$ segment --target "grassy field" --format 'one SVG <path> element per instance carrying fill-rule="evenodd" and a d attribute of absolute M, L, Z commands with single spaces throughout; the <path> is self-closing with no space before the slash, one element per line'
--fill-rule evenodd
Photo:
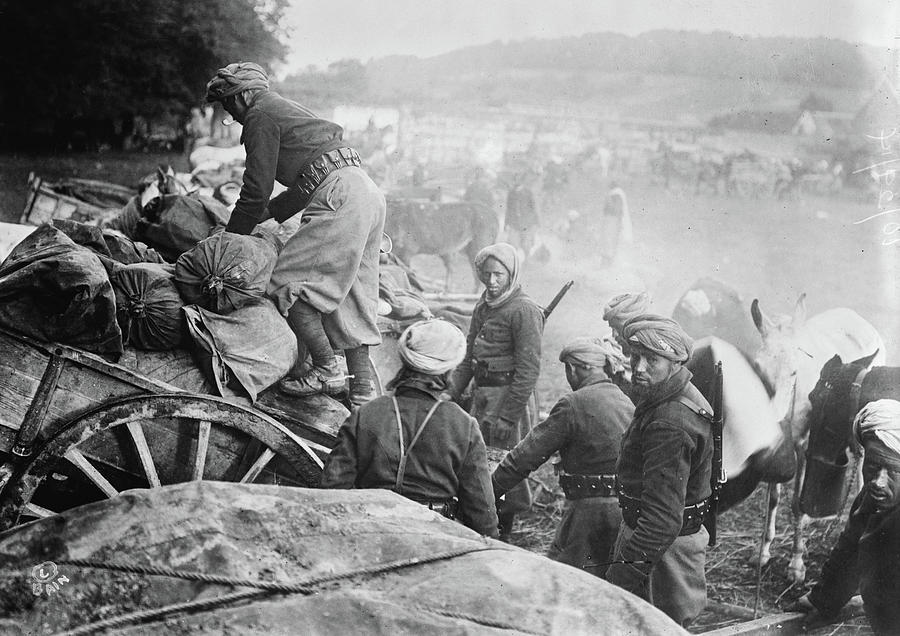
<path fill-rule="evenodd" d="M 771 199 L 738 199 L 715 195 L 694 196 L 688 189 L 665 190 L 659 185 L 639 180 L 620 180 L 627 191 L 636 240 L 614 267 L 602 267 L 597 250 L 595 217 L 599 215 L 608 183 L 588 173 L 574 173 L 556 218 L 547 221 L 555 224 L 567 210 L 578 210 L 580 221 L 567 232 L 545 232 L 543 239 L 551 255 L 546 263 L 527 262 L 522 280 L 526 290 L 540 303 L 547 303 L 566 280 L 575 280 L 575 285 L 546 325 L 539 391 L 544 411 L 567 389 L 557 355 L 562 346 L 575 335 L 600 335 L 608 329 L 601 319 L 602 305 L 617 292 L 649 290 L 656 313 L 670 314 L 681 294 L 697 279 L 709 275 L 733 286 L 748 300 L 758 297 L 766 313 L 790 313 L 799 294 L 805 291 L 810 314 L 838 305 L 853 308 L 877 327 L 885 339 L 888 364 L 900 364 L 900 299 L 897 246 L 882 246 L 886 219 L 854 223 L 877 212 L 876 202 L 853 197 L 811 197 L 782 202 Z M 49 180 L 74 176 L 131 185 L 163 163 L 184 171 L 186 162 L 183 156 L 167 154 L 109 154 L 68 156 L 0 156 L 0 221 L 17 221 L 25 201 L 27 175 L 32 171 Z M 754 604 L 756 575 L 753 563 L 755 540 L 762 526 L 762 491 L 723 517 L 721 544 L 710 553 L 710 594 L 713 599 L 749 606 Z M 772 564 L 763 572 L 760 605 L 763 613 L 773 613 L 805 591 L 788 583 L 785 570 L 790 550 L 786 512 L 782 510 Z M 546 469 L 536 476 L 545 486 L 533 513 L 522 519 L 513 540 L 520 545 L 538 551 L 546 549 L 560 511 L 558 494 Z M 809 580 L 813 580 L 840 526 L 830 521 L 816 521 L 810 546 Z M 440 260 L 419 256 L 413 263 L 435 277 L 442 275 Z M 472 275 L 462 261 L 453 280 L 459 289 L 469 289 Z"/>

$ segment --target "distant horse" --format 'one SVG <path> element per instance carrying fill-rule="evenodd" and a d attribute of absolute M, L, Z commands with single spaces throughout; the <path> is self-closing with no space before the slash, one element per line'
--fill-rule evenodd
<path fill-rule="evenodd" d="M 458 252 L 464 252 L 472 268 L 476 289 L 480 283 L 474 264 L 476 254 L 484 247 L 497 241 L 500 231 L 500 222 L 494 211 L 488 207 L 474 202 L 452 202 L 442 203 L 424 200 L 388 198 L 384 231 L 391 237 L 395 254 L 408 264 L 416 254 L 426 254 L 440 256 L 446 269 L 445 286 L 448 290 L 452 276 L 452 257 Z"/>
<path fill-rule="evenodd" d="M 793 317 L 774 320 L 764 314 L 755 298 L 751 304 L 751 315 L 763 341 L 762 348 L 756 353 L 754 362 L 761 377 L 774 388 L 773 402 L 779 417 L 790 428 L 798 464 L 792 510 L 794 517 L 794 541 L 792 558 L 789 567 L 790 577 L 797 582 L 804 581 L 806 568 L 803 559 L 805 544 L 803 535 L 809 518 L 800 511 L 799 501 L 804 472 L 805 449 L 810 428 L 811 405 L 809 396 L 819 379 L 819 373 L 825 363 L 837 353 L 842 359 L 857 360 L 873 354 L 872 364 L 883 364 L 885 347 L 881 337 L 873 326 L 855 312 L 846 308 L 829 309 L 806 320 L 805 293 L 797 301 Z"/>
<path fill-rule="evenodd" d="M 853 474 L 848 470 L 853 458 L 859 459 L 859 449 L 852 436 L 852 424 L 859 411 L 870 402 L 885 398 L 900 400 L 900 367 L 870 367 L 875 354 L 844 365 L 839 355 L 833 356 L 822 368 L 818 382 L 809 396 L 812 408 L 810 419 L 811 429 L 806 459 L 807 468 L 800 499 L 800 511 L 813 516 L 839 514 L 846 499 Z"/>
<path fill-rule="evenodd" d="M 747 498 L 761 482 L 775 486 L 769 490 L 769 511 L 762 557 L 763 565 L 770 559 L 775 532 L 776 511 L 780 496 L 778 484 L 792 480 L 797 466 L 790 430 L 780 421 L 771 399 L 773 392 L 758 375 L 749 359 L 733 345 L 716 337 L 709 337 L 696 341 L 693 354 L 687 366 L 693 375 L 692 382 L 708 400 L 712 401 L 714 364 L 721 361 L 723 369 L 723 465 L 727 478 L 720 496 L 719 509 L 722 513 Z"/>

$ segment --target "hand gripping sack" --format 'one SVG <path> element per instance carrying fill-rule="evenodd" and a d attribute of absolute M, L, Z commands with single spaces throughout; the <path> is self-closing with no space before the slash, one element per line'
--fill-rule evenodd
<path fill-rule="evenodd" d="M 277 253 L 271 241 L 260 237 L 221 232 L 203 240 L 196 247 L 179 257 L 175 266 L 175 280 L 186 304 L 194 304 L 220 314 L 227 314 L 247 304 L 265 296 L 266 289 L 277 259 Z"/>
<path fill-rule="evenodd" d="M 162 195 L 152 200 L 142 209 L 142 218 L 137 222 L 136 236 L 129 237 L 143 242 L 154 248 L 169 262 L 175 262 L 180 255 L 191 249 L 199 242 L 208 236 L 214 228 L 226 226 L 231 214 L 223 204 L 211 198 L 198 195 Z"/>
<path fill-rule="evenodd" d="M 115 296 L 106 271 L 98 255 L 86 248 L 76 244 L 62 232 L 49 225 L 43 225 L 16 246 L 0 268 L 0 326 L 46 342 L 57 342 L 81 348 L 116 360 L 123 352 L 122 335 L 115 317 Z"/>
<path fill-rule="evenodd" d="M 261 298 L 226 315 L 220 315 L 194 305 L 188 305 L 183 308 L 189 333 L 193 339 L 195 357 L 201 369 L 223 397 L 248 396 L 255 403 L 258 394 L 284 377 L 298 360 L 297 338 L 271 300 Z"/>
<path fill-rule="evenodd" d="M 111 262 L 109 276 L 116 296 L 116 315 L 126 344 L 145 350 L 167 350 L 177 348 L 181 343 L 184 335 L 183 302 L 175 285 L 172 275 L 159 265 L 148 263 L 125 265 Z"/>

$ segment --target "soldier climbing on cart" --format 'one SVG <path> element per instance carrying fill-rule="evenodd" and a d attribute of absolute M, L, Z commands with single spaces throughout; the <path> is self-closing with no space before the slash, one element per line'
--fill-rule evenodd
<path fill-rule="evenodd" d="M 362 169 L 359 154 L 342 140 L 343 128 L 319 117 L 306 108 L 269 90 L 268 76 L 259 65 L 242 61 L 220 69 L 207 85 L 207 102 L 221 102 L 226 111 L 243 125 L 242 140 L 248 153 L 241 194 L 225 230 L 247 235 L 269 215 L 281 222 L 303 211 L 303 224 L 283 247 L 269 283 L 268 292 L 293 329 L 302 348 L 311 357 L 311 366 L 296 369 L 278 385 L 283 393 L 300 397 L 321 393 L 336 395 L 343 391 L 345 380 L 333 350 L 344 350 L 350 375 L 350 404 L 362 404 L 376 395 L 367 348 L 381 343 L 377 320 L 379 250 L 385 218 L 385 197 Z M 289 187 L 286 191 L 269 201 L 276 180 Z"/>

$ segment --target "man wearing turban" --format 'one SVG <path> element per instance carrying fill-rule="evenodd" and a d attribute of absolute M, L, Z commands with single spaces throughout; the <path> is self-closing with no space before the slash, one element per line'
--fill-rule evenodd
<path fill-rule="evenodd" d="M 900 402 L 892 399 L 879 399 L 865 405 L 854 418 L 853 429 L 855 437 L 864 449 L 863 472 L 864 485 L 854 501 L 844 529 L 822 569 L 821 577 L 811 592 L 799 600 L 796 609 L 810 612 L 809 622 L 819 619 L 832 620 L 857 591 L 861 594 L 867 618 L 875 634 L 900 634 L 900 484 Z"/>
<path fill-rule="evenodd" d="M 522 289 L 518 281 L 520 270 L 518 251 L 507 242 L 484 247 L 476 256 L 475 265 L 485 290 L 474 309 L 467 341 L 466 355 L 454 374 L 452 385 L 454 400 L 459 401 L 468 387 L 472 384 L 470 413 L 479 421 L 483 435 L 488 446 L 507 450 L 513 448 L 536 423 L 537 410 L 534 391 L 540 370 L 541 340 L 544 322 L 543 311 Z M 508 538 L 516 514 L 529 510 L 532 500 L 528 481 L 524 481 L 507 493 L 500 507 L 501 537 Z"/>
<path fill-rule="evenodd" d="M 614 344 L 593 338 L 582 337 L 574 340 L 564 347 L 559 356 L 572 391 L 559 399 L 546 419 L 535 427 L 502 461 L 492 476 L 495 498 L 498 499 L 540 466 L 555 452 L 560 452 L 561 461 L 554 466 L 566 496 L 565 509 L 547 556 L 600 577 L 605 574 L 622 518 L 615 492 L 615 469 L 622 435 L 632 418 L 634 407 L 630 400 L 610 379 L 622 362 L 621 354 Z"/>
<path fill-rule="evenodd" d="M 702 523 L 709 505 L 713 444 L 709 415 L 713 410 L 691 381 L 692 373 L 683 365 L 691 356 L 692 340 L 673 319 L 651 314 L 638 314 L 623 324 L 622 333 L 630 349 L 635 410 L 633 420 L 624 435 L 617 468 L 619 502 L 624 518 L 616 544 L 613 562 L 607 573 L 608 580 L 648 600 L 682 626 L 687 626 L 706 606 L 705 561 L 708 534 Z"/>
<path fill-rule="evenodd" d="M 442 400 L 441 394 L 447 392 L 449 374 L 465 355 L 466 345 L 463 333 L 449 322 L 434 319 L 415 323 L 400 334 L 399 345 L 402 367 L 389 386 L 394 393 L 373 399 L 356 410 L 339 429 L 337 443 L 326 460 L 321 488 L 378 488 L 389 489 L 460 521 L 480 534 L 496 537 L 498 523 L 485 446 L 477 421 L 455 403 Z"/>
<path fill-rule="evenodd" d="M 247 154 L 242 190 L 225 231 L 249 235 L 258 223 L 271 216 L 280 222 L 302 212 L 301 228 L 289 239 L 279 255 L 267 292 L 284 314 L 312 363 L 306 368 L 297 370 L 278 385 L 284 393 L 301 397 L 318 393 L 338 394 L 344 390 L 344 379 L 333 350 L 344 350 L 350 374 L 350 402 L 360 405 L 375 394 L 367 348 L 382 342 L 377 325 L 379 250 L 385 215 L 384 195 L 361 168 L 359 155 L 342 140 L 343 128 L 319 117 L 306 108 L 269 90 L 268 76 L 258 64 L 240 61 L 220 69 L 207 85 L 207 102 L 221 102 L 225 110 L 244 127 L 241 139 Z M 270 200 L 276 180 L 289 189 Z"/>
<path fill-rule="evenodd" d="M 625 323 L 633 317 L 647 312 L 650 302 L 650 298 L 648 292 L 624 293 L 617 295 L 610 299 L 604 307 L 602 317 L 609 325 L 617 341 L 627 354 L 627 343 L 622 334 L 622 329 Z"/>

